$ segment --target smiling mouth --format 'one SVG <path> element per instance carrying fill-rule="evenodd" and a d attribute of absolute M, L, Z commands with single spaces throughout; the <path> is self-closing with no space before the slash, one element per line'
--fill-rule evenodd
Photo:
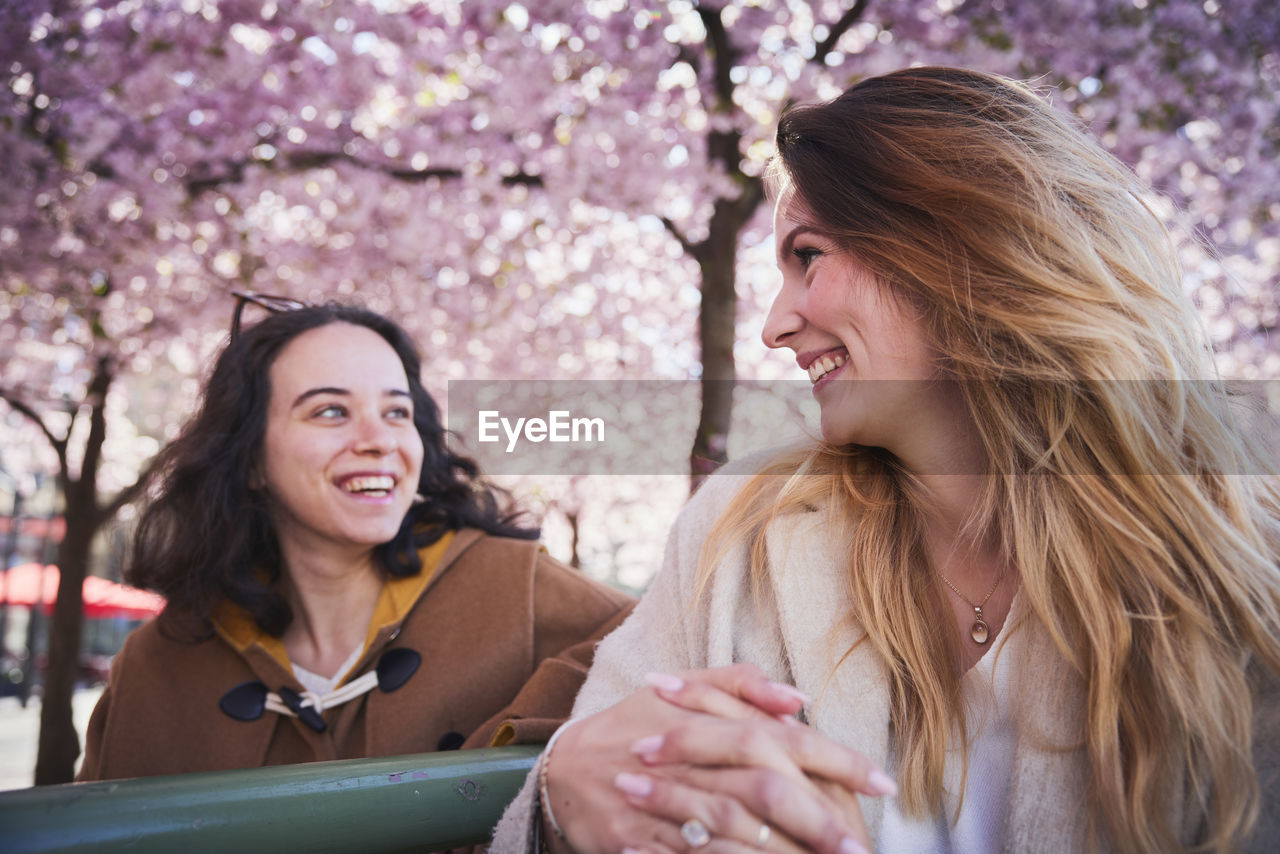
<path fill-rule="evenodd" d="M 342 484 L 342 488 L 345 492 L 375 497 L 387 496 L 395 487 L 395 480 L 390 476 L 360 476 L 351 478 Z"/>
<path fill-rule="evenodd" d="M 848 359 L 848 354 L 828 354 L 817 359 L 809 366 L 807 370 L 811 383 L 816 383 L 828 374 L 834 371 L 846 363 Z"/>

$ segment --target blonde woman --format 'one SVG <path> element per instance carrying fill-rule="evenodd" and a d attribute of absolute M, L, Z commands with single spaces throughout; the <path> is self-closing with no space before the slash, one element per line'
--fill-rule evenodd
<path fill-rule="evenodd" d="M 917 852 L 1272 851 L 1279 840 L 1280 492 L 1234 429 L 1187 299 L 1171 242 L 1132 174 L 1022 84 L 959 68 L 912 68 L 858 83 L 833 102 L 790 110 L 780 122 L 772 181 L 780 288 L 762 332 L 767 346 L 792 349 L 821 406 L 821 441 L 746 472 L 711 478 L 674 527 L 664 568 L 633 616 L 601 645 L 574 715 L 499 828 L 498 850 L 520 849 L 537 836 L 552 850 Z"/>

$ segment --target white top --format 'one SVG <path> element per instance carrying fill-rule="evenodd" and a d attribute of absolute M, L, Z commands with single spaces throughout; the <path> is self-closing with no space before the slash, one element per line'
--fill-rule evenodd
<path fill-rule="evenodd" d="M 878 849 L 883 852 L 913 852 L 917 854 L 984 854 L 1004 849 L 1004 821 L 1009 811 L 1008 782 L 1013 774 L 1017 734 L 1010 703 L 1011 689 L 1010 658 L 1000 656 L 1006 635 L 1002 633 L 984 655 L 961 679 L 966 703 L 966 723 L 970 740 L 967 778 L 958 818 L 953 825 L 951 815 L 945 813 L 930 819 L 911 819 L 899 812 L 896 799 L 887 799 Z M 944 773 L 949 802 L 959 798 L 962 767 L 961 755 L 958 749 L 949 753 Z M 896 775 L 894 750 L 890 744 L 890 775 Z"/>
<path fill-rule="evenodd" d="M 363 644 L 356 647 L 342 664 L 338 667 L 333 676 L 327 677 L 317 674 L 291 662 L 291 666 L 295 675 L 306 690 L 318 696 L 323 697 L 333 692 L 343 678 L 356 663 L 363 649 Z"/>

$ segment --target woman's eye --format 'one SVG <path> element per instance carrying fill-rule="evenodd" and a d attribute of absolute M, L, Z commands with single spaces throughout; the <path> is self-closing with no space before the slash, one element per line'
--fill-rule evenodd
<path fill-rule="evenodd" d="M 797 247 L 792 250 L 794 255 L 799 261 L 802 268 L 807 269 L 812 263 L 817 258 L 823 254 L 822 250 L 815 247 Z"/>
<path fill-rule="evenodd" d="M 394 419 L 401 420 L 412 420 L 413 414 L 409 408 L 405 407 L 395 407 L 388 411 L 387 416 Z"/>
<path fill-rule="evenodd" d="M 315 411 L 314 416 L 324 419 L 334 419 L 343 417 L 346 413 L 345 408 L 338 404 L 328 404 Z"/>

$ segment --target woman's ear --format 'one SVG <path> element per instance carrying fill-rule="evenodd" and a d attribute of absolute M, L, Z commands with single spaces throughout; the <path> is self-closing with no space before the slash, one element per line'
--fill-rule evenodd
<path fill-rule="evenodd" d="M 265 480 L 261 473 L 261 468 L 260 464 L 255 462 L 249 474 L 247 482 L 248 488 L 252 491 L 260 491 L 265 489 Z"/>

